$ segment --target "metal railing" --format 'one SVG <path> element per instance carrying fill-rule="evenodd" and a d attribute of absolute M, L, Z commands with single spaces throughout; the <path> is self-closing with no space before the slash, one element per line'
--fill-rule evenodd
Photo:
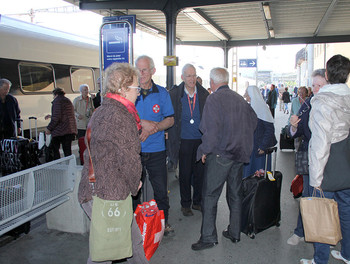
<path fill-rule="evenodd" d="M 72 154 L 71 156 L 63 158 L 47 163 L 0 178 L 0 235 L 5 233 L 24 223 L 25 223 L 47 212 L 70 199 L 65 195 L 73 191 L 76 174 L 76 157 Z"/>

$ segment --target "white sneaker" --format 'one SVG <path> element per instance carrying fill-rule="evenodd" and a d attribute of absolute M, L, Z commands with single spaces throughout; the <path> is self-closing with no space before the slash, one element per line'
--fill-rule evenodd
<path fill-rule="evenodd" d="M 342 260 L 344 263 L 349 264 L 350 264 L 350 260 L 345 260 L 347 259 L 343 258 L 340 252 L 341 251 L 333 250 L 332 249 L 331 254 L 335 259 Z"/>
<path fill-rule="evenodd" d="M 300 241 L 304 241 L 304 238 L 302 237 L 297 236 L 299 235 L 294 234 L 287 240 L 287 244 L 295 246 L 296 244 L 297 246 Z"/>
<path fill-rule="evenodd" d="M 316 264 L 314 261 L 314 259 L 309 260 L 311 259 L 301 259 L 300 262 L 300 264 Z"/>

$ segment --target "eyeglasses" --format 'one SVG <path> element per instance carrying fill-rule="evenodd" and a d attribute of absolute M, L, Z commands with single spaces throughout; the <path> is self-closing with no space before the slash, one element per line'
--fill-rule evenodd
<path fill-rule="evenodd" d="M 133 89 L 137 89 L 137 92 L 140 93 L 141 91 L 141 87 L 133 86 L 128 86 L 128 88 Z"/>

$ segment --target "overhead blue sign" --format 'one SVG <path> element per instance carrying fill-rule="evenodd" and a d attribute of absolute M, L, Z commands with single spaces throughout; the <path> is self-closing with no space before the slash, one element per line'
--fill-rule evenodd
<path fill-rule="evenodd" d="M 117 16 L 103 17 L 103 23 L 119 21 L 127 21 L 132 25 L 133 29 L 133 33 L 136 33 L 136 15 L 124 15 L 122 16 Z M 111 24 L 110 27 L 113 28 L 118 28 L 125 27 L 125 24 Z"/>
<path fill-rule="evenodd" d="M 129 63 L 129 35 L 128 37 L 129 27 L 123 28 L 113 28 L 103 29 L 103 64 L 105 69 L 110 65 L 115 62 L 120 63 Z"/>
<path fill-rule="evenodd" d="M 257 67 L 257 59 L 240 59 L 239 62 L 239 67 Z"/>

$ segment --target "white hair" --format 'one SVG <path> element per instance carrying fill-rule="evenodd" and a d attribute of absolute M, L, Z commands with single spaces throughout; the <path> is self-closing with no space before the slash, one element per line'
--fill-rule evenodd
<path fill-rule="evenodd" d="M 152 58 L 146 55 L 142 55 L 138 57 L 135 61 L 135 65 L 137 65 L 138 61 L 142 59 L 144 59 L 148 60 L 150 68 L 152 71 L 155 67 L 155 66 L 154 62 Z"/>
<path fill-rule="evenodd" d="M 227 83 L 228 85 L 229 79 L 229 74 L 227 70 L 228 69 L 218 67 L 217 68 L 213 68 L 210 72 L 210 78 L 213 82 L 215 84 Z"/>
<path fill-rule="evenodd" d="M 190 68 L 192 68 L 196 70 L 196 69 L 193 65 L 188 63 L 189 64 L 185 64 L 182 69 L 182 75 L 184 76 L 185 75 L 185 71 Z"/>
<path fill-rule="evenodd" d="M 89 91 L 89 85 L 87 84 L 81 84 L 79 88 L 81 94 L 84 87 L 87 87 Z"/>
<path fill-rule="evenodd" d="M 11 89 L 12 84 L 8 79 L 2 78 L 4 79 L 0 79 L 0 88 L 2 88 L 4 84 L 8 84 Z"/>

